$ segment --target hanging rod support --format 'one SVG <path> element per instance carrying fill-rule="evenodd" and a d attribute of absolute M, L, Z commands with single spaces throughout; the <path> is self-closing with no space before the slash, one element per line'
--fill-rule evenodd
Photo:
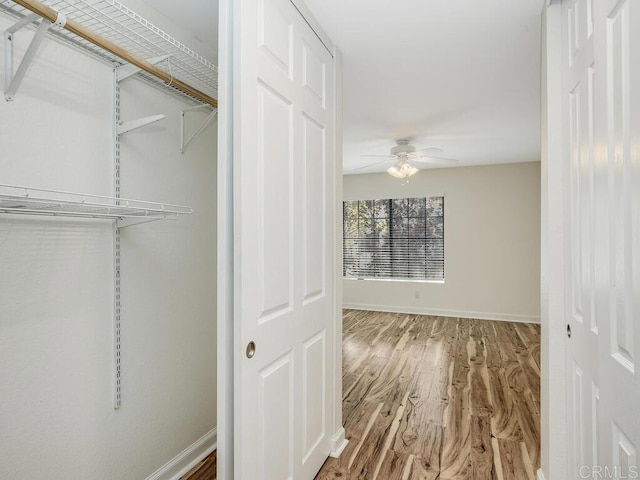
<path fill-rule="evenodd" d="M 96 45 L 110 53 L 117 56 L 127 62 L 135 65 L 152 75 L 160 79 L 166 84 L 171 86 L 195 98 L 216 108 L 218 104 L 217 100 L 209 96 L 197 89 L 177 79 L 155 66 L 144 60 L 139 58 L 105 38 L 89 30 L 78 22 L 70 18 L 65 21 L 64 28 L 70 32 Z M 58 19 L 58 12 L 52 8 L 36 0 L 14 0 L 15 3 L 41 16 L 50 22 L 56 22 Z"/>
<path fill-rule="evenodd" d="M 208 105 L 199 105 L 201 106 L 192 107 L 181 111 L 181 153 L 184 153 L 189 145 L 198 137 L 211 122 L 216 118 L 218 110 L 214 109 L 205 119 L 202 123 L 192 135 L 188 138 L 186 138 L 185 130 L 186 118 L 186 114 L 187 112 L 199 109 L 203 107 L 208 107 Z"/>
<path fill-rule="evenodd" d="M 52 25 L 52 22 L 43 18 L 15 74 L 13 72 L 13 35 L 16 31 L 32 22 L 34 20 L 26 21 L 31 15 L 16 24 L 5 32 L 5 98 L 8 102 L 14 100 L 17 91 L 33 59 L 47 32 Z"/>
<path fill-rule="evenodd" d="M 122 81 L 136 74 L 143 70 L 135 65 L 131 64 L 124 64 L 118 68 L 118 81 Z M 145 60 L 152 65 L 156 65 L 161 62 L 170 58 L 172 55 L 164 55 L 156 57 Z"/>
<path fill-rule="evenodd" d="M 151 124 L 159 121 L 165 118 L 165 115 L 159 114 L 161 115 L 156 115 L 133 120 L 123 122 L 119 125 L 117 125 L 117 135 L 121 135 L 131 131 Z"/>

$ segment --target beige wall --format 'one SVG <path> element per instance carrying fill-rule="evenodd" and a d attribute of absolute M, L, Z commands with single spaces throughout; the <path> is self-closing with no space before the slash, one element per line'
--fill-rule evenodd
<path fill-rule="evenodd" d="M 439 283 L 344 279 L 344 303 L 346 307 L 497 319 L 507 319 L 538 322 L 540 317 L 540 162 L 423 170 L 410 179 L 407 184 L 386 174 L 349 175 L 344 177 L 344 200 L 445 195 L 445 283 Z"/>

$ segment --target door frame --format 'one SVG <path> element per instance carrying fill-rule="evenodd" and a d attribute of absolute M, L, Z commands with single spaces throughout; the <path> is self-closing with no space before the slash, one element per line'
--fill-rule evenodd
<path fill-rule="evenodd" d="M 234 88 L 237 73 L 234 69 L 234 42 L 238 42 L 238 3 L 231 0 L 220 0 L 219 4 L 218 117 L 217 180 L 217 379 L 217 475 L 220 480 L 233 480 L 234 442 L 242 440 L 234 437 L 234 378 L 236 374 L 234 366 L 234 345 L 238 343 L 234 337 L 234 196 L 233 184 L 234 144 L 233 121 L 235 107 Z M 329 434 L 331 439 L 330 456 L 338 457 L 347 444 L 342 420 L 342 189 L 342 54 L 322 29 L 302 0 L 290 0 L 334 58 L 334 77 L 330 80 L 334 82 L 335 120 L 335 180 L 332 194 L 335 207 L 331 220 L 335 222 L 336 230 L 334 255 L 335 275 L 333 284 L 334 304 L 333 333 L 328 342 L 328 370 L 330 374 L 328 386 L 331 390 L 331 400 L 329 408 L 331 430 Z"/>
<path fill-rule="evenodd" d="M 570 192 L 570 185 L 565 173 L 566 146 L 565 137 L 566 124 L 564 113 L 566 109 L 566 97 L 563 93 L 562 56 L 562 0 L 545 0 L 542 11 L 541 50 L 541 108 L 541 303 L 541 467 L 537 474 L 538 480 L 551 480 L 567 478 L 567 428 L 566 364 L 565 269 L 569 267 L 564 255 L 567 238 L 565 227 L 565 204 Z"/>

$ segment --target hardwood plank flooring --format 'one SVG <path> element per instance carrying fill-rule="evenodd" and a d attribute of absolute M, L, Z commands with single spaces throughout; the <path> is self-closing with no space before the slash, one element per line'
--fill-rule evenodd
<path fill-rule="evenodd" d="M 540 329 L 539 325 L 440 317 L 345 310 L 343 320 L 343 420 L 349 443 L 340 458 L 327 460 L 315 480 L 534 480 L 540 457 Z M 183 476 L 181 480 L 216 480 L 216 451 Z"/>
<path fill-rule="evenodd" d="M 340 458 L 327 460 L 315 480 L 455 480 L 472 479 L 535 480 L 535 472 L 540 466 L 540 326 L 531 324 L 345 310 L 343 318 L 343 420 L 349 444 Z"/>

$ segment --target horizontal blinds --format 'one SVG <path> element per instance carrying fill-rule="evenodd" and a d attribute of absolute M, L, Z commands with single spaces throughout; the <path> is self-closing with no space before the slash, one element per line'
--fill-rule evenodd
<path fill-rule="evenodd" d="M 343 271 L 343 276 L 351 278 L 375 278 L 444 280 L 444 197 L 413 198 L 354 201 L 344 202 Z"/>

